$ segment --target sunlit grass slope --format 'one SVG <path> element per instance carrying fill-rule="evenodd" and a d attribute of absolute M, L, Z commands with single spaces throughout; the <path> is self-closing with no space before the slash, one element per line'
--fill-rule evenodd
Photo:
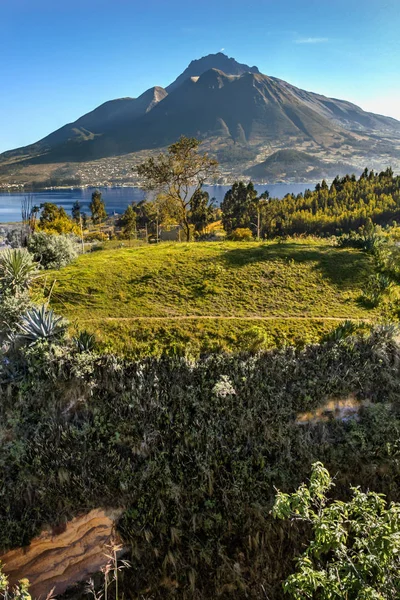
<path fill-rule="evenodd" d="M 222 242 L 218 243 L 164 244 L 127 249 L 103 250 L 84 255 L 67 268 L 51 274 L 56 280 L 51 303 L 56 311 L 63 314 L 79 327 L 95 331 L 100 342 L 107 348 L 132 355 L 157 354 L 165 350 L 181 352 L 185 346 L 192 345 L 196 352 L 220 349 L 235 350 L 250 346 L 252 337 L 261 339 L 260 343 L 269 346 L 285 342 L 317 341 L 323 333 L 339 324 L 332 319 L 370 319 L 375 315 L 361 304 L 360 297 L 372 267 L 369 257 L 360 251 L 333 247 L 326 243 L 299 242 L 293 243 Z"/>

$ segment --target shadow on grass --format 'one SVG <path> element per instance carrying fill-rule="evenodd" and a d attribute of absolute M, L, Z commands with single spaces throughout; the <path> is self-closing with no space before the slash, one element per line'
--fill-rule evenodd
<path fill-rule="evenodd" d="M 250 264 L 259 262 L 284 261 L 298 263 L 313 263 L 313 268 L 317 269 L 324 277 L 336 286 L 345 288 L 355 284 L 361 284 L 365 278 L 370 274 L 370 270 L 367 257 L 359 251 L 348 251 L 333 247 L 326 246 L 318 247 L 306 246 L 292 243 L 260 246 L 256 248 L 236 248 L 225 252 L 222 257 L 222 262 L 226 262 L 227 266 L 239 268 Z"/>

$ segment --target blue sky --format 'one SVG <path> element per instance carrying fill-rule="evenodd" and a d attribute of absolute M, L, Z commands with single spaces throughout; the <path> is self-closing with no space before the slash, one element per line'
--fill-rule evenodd
<path fill-rule="evenodd" d="M 127 96 L 136 96 L 154 85 L 166 86 L 194 59 L 221 50 L 239 61 L 258 66 L 261 72 L 278 77 L 305 89 L 356 102 L 365 109 L 400 118 L 400 0 L 112 0 L 0 0 L 0 152 L 36 141 L 62 125 L 75 119 L 109 99 Z"/>

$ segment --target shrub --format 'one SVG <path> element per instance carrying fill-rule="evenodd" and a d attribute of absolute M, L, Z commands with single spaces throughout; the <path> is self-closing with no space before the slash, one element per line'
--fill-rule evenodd
<path fill-rule="evenodd" d="M 33 254 L 35 260 L 45 269 L 59 269 L 71 263 L 77 257 L 77 249 L 76 238 L 65 235 L 55 235 L 42 232 L 34 234 L 30 239 L 28 247 L 29 251 Z"/>
<path fill-rule="evenodd" d="M 31 597 L 28 591 L 29 585 L 29 581 L 26 579 L 21 579 L 17 584 L 12 587 L 9 586 L 8 579 L 2 571 L 1 564 L 0 562 L 0 599 L 7 600 L 31 600 Z"/>
<path fill-rule="evenodd" d="M 15 295 L 9 292 L 5 292 L 0 295 L 0 341 L 4 341 L 4 339 L 11 337 L 16 331 L 23 315 L 25 313 L 33 306 L 30 297 L 28 290 Z"/>
<path fill-rule="evenodd" d="M 295 493 L 290 494 L 278 493 L 273 510 L 275 518 L 303 521 L 311 526 L 314 538 L 306 550 L 297 560 L 297 571 L 284 582 L 284 590 L 296 600 L 317 598 L 323 600 L 331 600 L 335 598 L 374 600 L 394 600 L 400 596 L 400 580 L 398 575 L 400 568 L 400 504 L 392 503 L 388 506 L 383 495 L 372 492 L 363 493 L 357 486 L 351 489 L 352 498 L 347 502 L 329 501 L 328 496 L 334 485 L 329 473 L 321 463 L 313 463 L 309 485 L 302 484 Z"/>
<path fill-rule="evenodd" d="M 256 352 L 261 350 L 266 349 L 274 345 L 274 341 L 271 336 L 269 336 L 267 332 L 262 329 L 261 327 L 253 326 L 242 333 L 239 339 L 240 346 L 243 350 L 251 352 Z"/>
<path fill-rule="evenodd" d="M 88 243 L 99 242 L 104 242 L 109 240 L 109 236 L 105 233 L 100 231 L 95 231 L 85 235 L 84 240 L 84 241 Z"/>
<path fill-rule="evenodd" d="M 248 228 L 238 228 L 234 230 L 233 230 L 229 237 L 232 241 L 251 241 L 253 238 L 252 231 Z"/>
<path fill-rule="evenodd" d="M 363 297 L 367 305 L 374 307 L 378 306 L 384 295 L 386 293 L 393 287 L 393 283 L 390 277 L 383 273 L 375 273 L 369 277 Z"/>

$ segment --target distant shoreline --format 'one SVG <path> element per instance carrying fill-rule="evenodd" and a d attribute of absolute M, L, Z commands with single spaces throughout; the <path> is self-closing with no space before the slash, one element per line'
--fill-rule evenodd
<path fill-rule="evenodd" d="M 140 184 L 124 184 L 118 185 L 90 184 L 70 186 L 33 187 L 29 186 L 18 186 L 10 188 L 9 186 L 4 187 L 0 183 L 0 193 L 15 193 L 20 194 L 25 192 L 30 193 L 36 193 L 48 191 L 78 190 L 93 189 L 117 189 L 130 188 L 141 189 Z M 221 183 L 216 184 L 212 183 L 204 183 L 205 187 L 229 187 L 233 185 L 235 181 L 240 181 L 251 182 L 255 185 L 259 186 L 296 185 L 309 185 L 313 187 L 319 182 L 317 181 L 290 181 L 283 180 L 268 182 L 245 178 L 239 178 L 231 182 Z M 327 183 L 329 183 L 333 180 L 326 178 Z"/>

